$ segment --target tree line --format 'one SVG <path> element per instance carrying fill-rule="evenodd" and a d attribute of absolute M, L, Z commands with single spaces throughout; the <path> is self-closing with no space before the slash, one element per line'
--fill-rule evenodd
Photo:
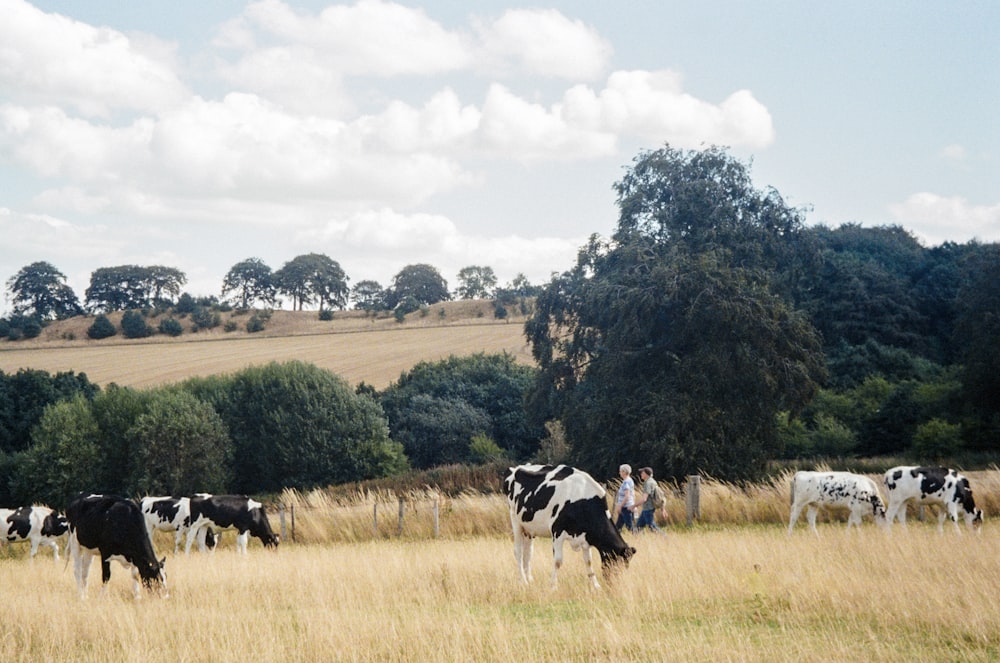
<path fill-rule="evenodd" d="M 592 236 L 571 267 L 538 289 L 525 332 L 537 365 L 529 377 L 504 378 L 505 397 L 487 390 L 486 400 L 468 401 L 490 381 L 461 364 L 422 366 L 379 395 L 361 385 L 356 393 L 376 400 L 410 467 L 490 457 L 571 462 L 598 476 L 613 476 L 621 461 L 652 466 L 663 479 L 702 472 L 727 481 L 758 478 L 773 460 L 906 454 L 918 463 L 954 458 L 994 458 L 1000 444 L 1000 306 L 1000 245 L 974 241 L 926 247 L 901 226 L 805 226 L 805 211 L 788 206 L 778 191 L 754 187 L 749 166 L 719 147 L 686 151 L 668 147 L 640 153 L 615 187 L 620 215 L 611 237 Z M 274 433 L 260 422 L 223 418 L 229 430 L 254 429 L 263 441 Z M 401 464 L 372 460 L 364 471 L 396 472 Z M 302 471 L 282 471 L 281 480 L 320 480 Z M 299 409 L 291 401 L 279 410 L 294 420 Z M 232 458 L 261 457 L 241 448 Z M 323 476 L 333 481 L 350 475 L 330 472 Z M 454 382 L 458 389 L 429 388 Z M 302 440 L 307 451 L 319 444 Z M 517 442 L 504 437 L 517 430 Z"/>
<path fill-rule="evenodd" d="M 537 291 L 521 273 L 505 287 L 500 287 L 492 267 L 472 265 L 462 268 L 457 275 L 459 285 L 453 294 L 437 268 L 427 264 L 409 264 L 395 275 L 387 288 L 373 280 L 362 280 L 349 288 L 349 278 L 337 261 L 323 254 L 311 253 L 295 257 L 275 272 L 259 258 L 248 258 L 232 266 L 224 277 L 221 289 L 221 302 L 241 309 L 281 307 L 283 296 L 288 298 L 294 310 L 316 305 L 320 312 L 344 309 L 352 300 L 355 308 L 370 311 L 398 310 L 404 315 L 419 308 L 456 297 L 463 299 L 524 297 Z M 23 267 L 5 283 L 13 313 L 5 322 L 8 338 L 11 329 L 15 330 L 15 339 L 36 336 L 47 322 L 89 313 L 104 314 L 116 311 L 163 310 L 183 304 L 181 297 L 195 298 L 181 290 L 188 280 L 182 271 L 171 267 L 126 265 L 98 268 L 93 272 L 82 303 L 67 282 L 65 275 L 49 262 L 39 261 Z"/>

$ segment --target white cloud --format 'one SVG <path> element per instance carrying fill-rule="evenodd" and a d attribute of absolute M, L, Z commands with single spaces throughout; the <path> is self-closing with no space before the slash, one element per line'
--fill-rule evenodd
<path fill-rule="evenodd" d="M 594 29 L 577 20 L 571 20 L 556 10 L 548 9 L 514 9 L 506 12 L 493 22 L 483 22 L 478 25 L 481 67 L 488 71 L 506 73 L 512 63 L 527 74 L 575 80 L 594 80 L 605 73 L 613 50 L 610 44 Z"/>
<path fill-rule="evenodd" d="M 188 93 L 172 68 L 172 47 L 150 37 L 134 40 L 110 28 L 97 28 L 57 14 L 47 14 L 20 0 L 6 0 L 0 30 L 0 82 L 7 95 L 17 94 L 20 99 L 29 103 L 57 103 L 70 106 L 86 116 L 107 116 L 116 109 L 137 110 L 157 109 L 176 103 Z"/>
<path fill-rule="evenodd" d="M 1000 203 L 991 206 L 973 205 L 961 197 L 946 197 L 927 192 L 912 194 L 903 202 L 890 205 L 889 210 L 892 216 L 902 225 L 913 232 L 928 245 L 938 245 L 945 241 L 965 242 L 974 239 L 985 242 L 1000 242 Z"/>

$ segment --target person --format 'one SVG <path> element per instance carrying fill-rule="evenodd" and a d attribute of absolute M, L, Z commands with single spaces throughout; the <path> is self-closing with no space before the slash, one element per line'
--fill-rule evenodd
<path fill-rule="evenodd" d="M 642 481 L 642 493 L 635 503 L 635 509 L 642 508 L 636 523 L 636 531 L 640 530 L 645 527 L 649 527 L 653 532 L 663 532 L 655 523 L 655 512 L 656 508 L 653 497 L 654 493 L 659 489 L 653 475 L 653 470 L 649 467 L 644 467 L 639 470 L 640 481 Z"/>
<path fill-rule="evenodd" d="M 629 531 L 634 531 L 633 509 L 635 502 L 635 490 L 634 481 L 631 476 L 631 466 L 627 464 L 622 464 L 619 469 L 619 474 L 621 478 L 621 484 L 616 495 L 613 517 L 617 529 L 621 531 L 623 527 L 627 527 Z"/>

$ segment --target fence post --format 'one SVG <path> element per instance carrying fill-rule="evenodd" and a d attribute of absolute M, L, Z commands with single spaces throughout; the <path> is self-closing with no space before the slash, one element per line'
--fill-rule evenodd
<path fill-rule="evenodd" d="M 402 536 L 404 525 L 404 498 L 401 494 L 398 499 L 398 536 Z"/>
<path fill-rule="evenodd" d="M 279 514 L 280 532 L 280 536 L 281 540 L 287 540 L 285 513 L 286 506 L 283 503 L 279 505 Z"/>
<path fill-rule="evenodd" d="M 688 526 L 692 525 L 694 520 L 700 519 L 700 476 L 696 475 L 690 475 L 687 477 L 686 502 L 686 521 Z"/>
<path fill-rule="evenodd" d="M 295 506 L 293 503 L 290 507 L 291 521 L 291 540 L 294 544 L 296 537 L 295 512 Z"/>
<path fill-rule="evenodd" d="M 378 518 L 378 503 L 376 500 L 373 504 L 373 538 L 378 538 L 378 524 L 377 526 Z"/>
<path fill-rule="evenodd" d="M 435 539 L 439 538 L 439 507 L 440 495 L 436 493 L 433 504 L 433 525 L 434 537 Z"/>

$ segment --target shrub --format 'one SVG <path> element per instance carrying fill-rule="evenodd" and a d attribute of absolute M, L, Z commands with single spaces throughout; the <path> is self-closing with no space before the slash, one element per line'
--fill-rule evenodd
<path fill-rule="evenodd" d="M 324 321 L 330 321 L 334 319 L 334 311 L 331 309 L 324 309 L 319 312 L 319 320 Z"/>
<path fill-rule="evenodd" d="M 160 333 L 174 337 L 181 335 L 183 332 L 183 328 L 180 322 L 172 317 L 161 321 L 158 328 Z"/>
<path fill-rule="evenodd" d="M 103 314 L 99 314 L 92 325 L 88 328 L 87 333 L 88 337 L 95 340 L 99 340 L 113 336 L 117 334 L 117 330 L 111 321 Z"/>
<path fill-rule="evenodd" d="M 42 328 L 41 323 L 37 320 L 32 318 L 25 321 L 22 328 L 24 338 L 35 338 L 40 335 Z"/>
<path fill-rule="evenodd" d="M 233 332 L 237 330 L 238 326 L 235 321 L 230 319 L 225 324 L 223 328 L 225 332 Z"/>
<path fill-rule="evenodd" d="M 179 314 L 185 314 L 193 312 L 196 307 L 196 303 L 193 297 L 186 292 L 181 294 L 174 308 L 175 312 Z"/>
<path fill-rule="evenodd" d="M 257 313 L 256 313 L 247 321 L 246 328 L 249 333 L 254 333 L 264 330 L 266 323 L 266 318 Z"/>
<path fill-rule="evenodd" d="M 193 331 L 197 331 L 201 329 L 208 329 L 216 327 L 221 324 L 221 317 L 219 313 L 209 308 L 205 307 L 199 306 L 192 313 Z"/>
<path fill-rule="evenodd" d="M 495 462 L 503 458 L 503 450 L 487 434 L 480 433 L 473 436 L 469 445 L 469 450 L 470 460 L 479 464 Z"/>
<path fill-rule="evenodd" d="M 961 433 L 961 426 L 936 418 L 919 425 L 915 433 L 912 447 L 918 456 L 939 460 L 954 455 L 960 448 L 962 444 Z"/>
<path fill-rule="evenodd" d="M 139 312 L 132 310 L 124 312 L 121 323 L 122 331 L 124 336 L 131 339 L 138 338 L 144 338 L 152 335 L 153 330 L 146 322 L 142 315 Z"/>
<path fill-rule="evenodd" d="M 4 337 L 8 336 L 12 327 L 9 321 L 5 319 L 0 318 L 0 336 Z"/>

